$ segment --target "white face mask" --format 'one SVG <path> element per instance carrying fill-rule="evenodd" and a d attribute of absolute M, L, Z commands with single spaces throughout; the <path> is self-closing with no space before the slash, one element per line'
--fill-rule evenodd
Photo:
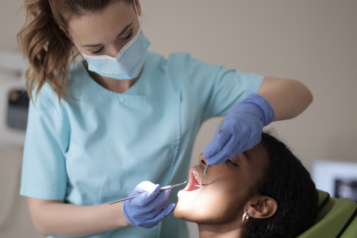
<path fill-rule="evenodd" d="M 139 74 L 145 61 L 146 57 L 147 50 L 151 42 L 144 36 L 142 32 L 141 27 L 139 16 L 135 5 L 134 3 L 135 8 L 139 21 L 140 26 L 136 35 L 123 47 L 115 58 L 107 55 L 95 56 L 89 56 L 81 52 L 83 56 L 84 56 L 88 63 L 88 70 L 96 73 L 104 77 L 113 78 L 119 80 L 131 79 L 136 78 Z"/>

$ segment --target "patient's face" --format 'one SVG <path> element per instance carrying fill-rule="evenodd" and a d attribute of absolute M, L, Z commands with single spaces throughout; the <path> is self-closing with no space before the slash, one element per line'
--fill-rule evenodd
<path fill-rule="evenodd" d="M 189 183 L 185 189 L 178 192 L 178 202 L 173 214 L 178 218 L 198 223 L 216 224 L 230 222 L 241 218 L 243 214 L 243 208 L 245 204 L 255 193 L 254 189 L 262 177 L 264 169 L 267 165 L 268 159 L 265 149 L 260 143 L 257 146 L 243 153 L 238 155 L 219 165 L 208 168 L 208 172 L 205 177 L 202 187 L 196 187 L 201 180 L 205 165 L 206 160 L 200 154 L 199 159 L 199 165 L 193 167 L 190 171 Z"/>

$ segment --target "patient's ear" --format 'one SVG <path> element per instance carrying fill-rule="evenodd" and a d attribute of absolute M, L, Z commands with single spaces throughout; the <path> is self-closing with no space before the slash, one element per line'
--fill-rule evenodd
<path fill-rule="evenodd" d="M 278 208 L 278 204 L 276 200 L 268 196 L 256 195 L 248 201 L 244 207 L 244 212 L 248 212 L 249 217 L 255 219 L 264 219 L 269 218 L 275 214 Z"/>

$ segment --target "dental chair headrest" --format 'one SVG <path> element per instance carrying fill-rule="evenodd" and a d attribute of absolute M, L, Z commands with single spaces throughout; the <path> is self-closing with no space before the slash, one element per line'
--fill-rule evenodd
<path fill-rule="evenodd" d="M 314 225 L 298 237 L 299 238 L 357 238 L 357 203 L 352 200 L 344 198 L 339 199 L 330 197 L 329 193 L 319 190 L 318 189 L 319 200 L 318 213 Z"/>

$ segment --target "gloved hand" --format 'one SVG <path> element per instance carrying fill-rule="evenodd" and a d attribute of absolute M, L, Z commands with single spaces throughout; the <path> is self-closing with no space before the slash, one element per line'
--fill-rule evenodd
<path fill-rule="evenodd" d="M 145 193 L 132 199 L 124 201 L 123 208 L 124 206 L 124 214 L 126 217 L 133 225 L 144 228 L 151 228 L 153 227 L 171 213 L 175 207 L 175 203 L 170 204 L 165 207 L 167 201 L 171 190 L 170 189 L 166 190 L 160 191 L 160 185 L 152 183 L 148 181 L 144 181 L 136 186 L 129 195 L 130 196 L 145 192 Z"/>
<path fill-rule="evenodd" d="M 220 133 L 216 136 L 204 150 L 203 157 L 208 158 L 208 164 L 213 166 L 222 163 L 228 159 L 237 155 L 247 150 L 252 148 L 260 142 L 263 127 L 271 123 L 275 118 L 274 110 L 268 101 L 258 94 L 250 94 L 247 98 L 234 107 L 225 117 L 223 123 Z"/>

